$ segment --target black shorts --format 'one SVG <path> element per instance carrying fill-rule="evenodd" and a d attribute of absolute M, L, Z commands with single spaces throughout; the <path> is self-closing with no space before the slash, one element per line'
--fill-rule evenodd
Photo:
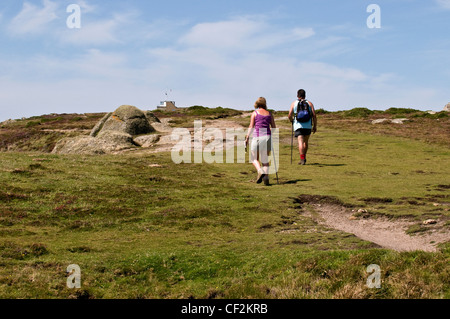
<path fill-rule="evenodd" d="M 299 129 L 295 131 L 295 137 L 304 136 L 310 136 L 312 133 L 312 129 Z"/>

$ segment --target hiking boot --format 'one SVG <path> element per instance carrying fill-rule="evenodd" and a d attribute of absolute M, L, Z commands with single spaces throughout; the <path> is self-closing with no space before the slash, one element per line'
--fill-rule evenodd
<path fill-rule="evenodd" d="M 260 184 L 263 180 L 263 179 L 266 175 L 263 170 L 262 170 L 258 171 L 258 173 L 257 182 L 255 183 Z"/>
<path fill-rule="evenodd" d="M 306 159 L 302 159 L 299 163 L 299 165 L 306 165 Z"/>
<path fill-rule="evenodd" d="M 265 187 L 266 186 L 270 186 L 269 177 L 268 175 L 265 175 L 263 179 Z"/>

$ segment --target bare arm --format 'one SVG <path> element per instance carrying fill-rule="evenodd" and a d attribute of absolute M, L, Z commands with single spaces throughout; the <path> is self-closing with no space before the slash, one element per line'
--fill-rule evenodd
<path fill-rule="evenodd" d="M 288 117 L 291 123 L 292 121 L 293 123 L 293 116 L 295 104 L 295 103 L 294 101 L 291 105 L 291 106 Z"/>
<path fill-rule="evenodd" d="M 246 136 L 246 141 L 248 141 L 249 137 L 252 133 L 255 126 L 255 119 L 256 115 L 254 111 L 253 114 L 252 114 L 249 127 L 248 132 Z"/>
<path fill-rule="evenodd" d="M 314 106 L 312 102 L 309 102 L 311 107 L 313 118 L 312 124 L 313 124 L 312 132 L 315 133 L 317 132 L 317 118 Z"/>

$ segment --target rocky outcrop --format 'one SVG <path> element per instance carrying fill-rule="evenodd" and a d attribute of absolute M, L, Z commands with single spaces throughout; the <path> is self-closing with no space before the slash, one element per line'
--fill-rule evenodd
<path fill-rule="evenodd" d="M 57 143 L 52 153 L 63 154 L 86 154 L 90 155 L 103 154 L 109 154 L 140 147 L 146 148 L 151 146 L 159 140 L 160 136 L 155 134 L 155 129 L 150 123 L 160 124 L 159 120 L 152 112 L 144 112 L 133 106 L 127 105 L 123 105 L 113 112 L 105 115 L 95 126 L 92 130 L 89 136 L 81 136 L 63 139 Z"/>
<path fill-rule="evenodd" d="M 380 119 L 374 120 L 373 119 L 372 124 L 379 124 L 383 123 L 388 122 L 395 124 L 402 124 L 406 121 L 408 121 L 410 120 L 406 118 L 390 119 L 382 118 L 384 119 Z"/>
<path fill-rule="evenodd" d="M 150 124 L 157 123 L 161 123 L 161 122 L 151 111 L 147 111 L 145 114 Z"/>
<path fill-rule="evenodd" d="M 443 111 L 450 112 L 450 103 L 449 103 L 444 107 Z"/>
<path fill-rule="evenodd" d="M 134 139 L 134 143 L 141 147 L 146 148 L 148 148 L 152 146 L 160 140 L 161 136 L 156 134 L 150 134 L 152 135 L 148 135 L 140 136 Z"/>
<path fill-rule="evenodd" d="M 90 134 L 91 137 L 96 137 L 102 129 L 106 121 L 111 117 L 112 113 L 107 113 L 95 126 L 92 130 Z"/>
<path fill-rule="evenodd" d="M 95 137 L 101 132 L 110 131 L 124 133 L 129 134 L 133 136 L 144 134 L 148 134 L 154 132 L 155 130 L 151 125 L 145 113 L 137 108 L 133 106 L 127 105 L 123 105 L 116 110 L 112 113 L 107 114 L 96 126 L 91 133 L 91 136 Z"/>
<path fill-rule="evenodd" d="M 129 135 L 122 135 L 119 133 L 113 133 L 110 135 L 105 135 L 100 137 L 82 136 L 71 138 L 66 138 L 59 141 L 51 153 L 58 154 L 78 154 L 95 155 L 108 154 L 133 148 L 135 146 L 132 142 L 132 137 Z"/>
<path fill-rule="evenodd" d="M 4 121 L 0 123 L 0 126 L 8 125 L 16 122 L 16 120 L 10 119 L 5 121 Z"/>

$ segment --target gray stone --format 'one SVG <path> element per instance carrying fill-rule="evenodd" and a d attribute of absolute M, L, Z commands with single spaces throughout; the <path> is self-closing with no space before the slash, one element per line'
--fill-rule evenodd
<path fill-rule="evenodd" d="M 387 119 L 376 119 L 378 120 L 374 120 L 373 119 L 372 124 L 380 124 L 385 122 L 389 120 Z"/>
<path fill-rule="evenodd" d="M 16 122 L 16 120 L 10 119 L 9 119 L 5 121 L 0 123 L 0 125 L 6 125 Z"/>
<path fill-rule="evenodd" d="M 426 220 L 422 223 L 425 225 L 429 225 L 438 223 L 437 222 L 437 221 L 433 219 L 427 219 L 429 220 Z"/>
<path fill-rule="evenodd" d="M 403 124 L 404 122 L 410 120 L 406 118 L 390 119 L 382 118 L 384 119 L 380 119 L 374 120 L 373 119 L 372 124 L 379 124 L 387 122 L 390 122 L 394 124 Z"/>
<path fill-rule="evenodd" d="M 89 136 L 81 136 L 69 138 L 64 138 L 57 143 L 52 153 L 59 154 L 85 154 L 89 155 L 104 154 L 109 154 L 131 149 L 138 147 L 150 147 L 160 139 L 160 135 L 148 135 L 155 131 L 150 122 L 160 125 L 162 125 L 157 117 L 153 114 L 148 112 L 144 112 L 134 106 L 124 105 L 113 112 L 105 115 L 95 126 L 92 130 Z M 136 137 L 134 141 L 133 137 Z"/>
<path fill-rule="evenodd" d="M 443 111 L 450 112 L 450 103 L 449 103 L 444 107 Z"/>
<path fill-rule="evenodd" d="M 150 124 L 144 112 L 133 106 L 127 105 L 123 105 L 115 111 L 105 120 L 103 125 L 99 132 L 106 131 L 111 131 L 124 133 L 129 134 L 133 136 L 144 134 L 148 134 L 154 132 L 155 130 Z"/>
<path fill-rule="evenodd" d="M 63 139 L 58 142 L 52 152 L 55 154 L 77 154 L 96 155 L 107 154 L 121 151 L 137 147 L 133 143 L 132 137 L 126 134 L 113 132 L 104 132 L 97 137 L 85 136 L 81 136 Z"/>
<path fill-rule="evenodd" d="M 396 124 L 402 124 L 406 121 L 408 121 L 408 119 L 406 118 L 400 118 L 396 119 L 393 119 L 392 118 L 391 123 Z"/>
<path fill-rule="evenodd" d="M 102 129 L 105 123 L 109 118 L 112 114 L 112 112 L 108 113 L 95 125 L 95 126 L 92 130 L 90 134 L 91 137 L 96 137 L 98 134 Z"/>
<path fill-rule="evenodd" d="M 110 142 L 110 143 L 119 145 L 121 144 L 126 145 L 126 144 L 130 145 L 134 145 L 132 136 L 128 134 L 119 132 L 102 131 L 98 136 L 97 135 L 98 139 L 102 139 Z"/>
<path fill-rule="evenodd" d="M 149 122 L 150 123 L 161 123 L 161 122 L 151 111 L 147 111 L 146 113 L 145 111 L 145 115 L 146 115 Z"/>
<path fill-rule="evenodd" d="M 153 135 L 148 135 L 140 136 L 134 139 L 134 143 L 142 147 L 143 148 L 148 148 L 152 146 L 160 140 L 161 136 L 156 134 L 151 134 Z"/>

